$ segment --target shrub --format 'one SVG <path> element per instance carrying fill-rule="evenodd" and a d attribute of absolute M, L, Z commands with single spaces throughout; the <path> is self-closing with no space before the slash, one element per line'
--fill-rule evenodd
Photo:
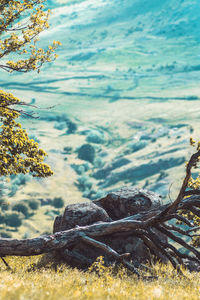
<path fill-rule="evenodd" d="M 103 132 L 102 132 L 95 130 L 91 130 L 88 134 L 86 140 L 87 142 L 92 143 L 100 144 L 104 143 L 104 136 Z"/>
<path fill-rule="evenodd" d="M 13 197 L 16 193 L 19 187 L 18 188 L 18 184 L 13 183 L 10 189 L 9 188 L 10 191 L 8 195 L 9 197 Z"/>
<path fill-rule="evenodd" d="M 64 154 L 72 154 L 73 150 L 73 148 L 69 146 L 65 147 L 64 146 L 63 152 L 64 150 Z"/>
<path fill-rule="evenodd" d="M 95 150 L 93 146 L 89 144 L 85 144 L 81 146 L 78 151 L 78 158 L 84 160 L 88 161 L 92 163 L 93 163 L 95 156 Z"/>
<path fill-rule="evenodd" d="M 77 185 L 80 191 L 86 191 L 86 189 L 90 190 L 92 188 L 92 184 L 93 184 L 91 180 L 90 181 L 90 177 L 86 175 L 81 175 L 83 176 L 78 176 L 77 181 L 79 182 L 75 185 Z"/>
<path fill-rule="evenodd" d="M 97 157 L 94 162 L 94 167 L 97 168 L 103 168 L 104 164 L 103 160 L 99 157 Z"/>
<path fill-rule="evenodd" d="M 66 122 L 56 122 L 54 126 L 55 129 L 60 130 L 64 130 L 62 129 L 66 128 Z"/>
<path fill-rule="evenodd" d="M 67 134 L 71 134 L 75 133 L 77 129 L 77 125 L 73 122 L 72 121 L 68 121 L 67 124 L 68 127 Z"/>
<path fill-rule="evenodd" d="M 9 209 L 10 204 L 5 200 L 1 199 L 0 202 L 0 204 L 1 210 L 6 211 Z"/>
<path fill-rule="evenodd" d="M 89 163 L 87 162 L 83 164 L 71 164 L 71 166 L 76 172 L 76 173 L 80 175 L 89 170 L 90 170 L 91 167 Z"/>
<path fill-rule="evenodd" d="M 4 238 L 11 238 L 12 237 L 11 233 L 9 233 L 5 231 L 1 231 L 0 234 L 1 237 Z"/>
<path fill-rule="evenodd" d="M 5 222 L 5 218 L 3 214 L 2 213 L 1 211 L 0 216 L 0 224 L 4 224 Z"/>
<path fill-rule="evenodd" d="M 29 208 L 27 204 L 25 203 L 16 203 L 12 208 L 13 211 L 15 211 L 23 213 L 25 217 L 28 217 L 29 215 Z"/>
<path fill-rule="evenodd" d="M 22 222 L 20 213 L 14 212 L 15 213 L 9 212 L 11 213 L 7 213 L 5 216 L 5 221 L 6 225 L 13 227 L 17 227 L 21 226 Z"/>
<path fill-rule="evenodd" d="M 63 201 L 62 197 L 57 197 L 53 199 L 52 204 L 55 208 L 62 208 L 64 205 L 64 199 Z"/>
<path fill-rule="evenodd" d="M 100 190 L 99 190 L 94 194 L 92 194 L 91 199 L 92 200 L 100 199 L 101 198 L 105 197 L 105 193 L 106 194 L 104 191 Z"/>
<path fill-rule="evenodd" d="M 39 208 L 40 202 L 39 201 L 34 199 L 30 199 L 28 202 L 29 207 L 33 210 L 37 210 Z"/>
<path fill-rule="evenodd" d="M 129 143 L 127 149 L 126 149 L 124 154 L 128 154 L 139 151 L 140 150 L 146 147 L 148 143 L 146 142 L 148 141 L 135 141 L 137 142 L 133 142 Z"/>

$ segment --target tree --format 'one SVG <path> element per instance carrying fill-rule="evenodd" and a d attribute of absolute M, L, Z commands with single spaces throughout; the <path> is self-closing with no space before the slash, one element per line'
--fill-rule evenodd
<path fill-rule="evenodd" d="M 44 177 L 52 175 L 53 173 L 48 165 L 42 162 L 46 156 L 46 152 L 38 147 L 38 143 L 36 143 L 33 139 L 29 139 L 27 132 L 22 128 L 20 123 L 16 122 L 16 118 L 20 117 L 21 111 L 10 106 L 18 104 L 19 105 L 23 104 L 19 100 L 11 94 L 1 91 L 0 92 L 0 115 L 2 123 L 0 134 L 0 175 L 4 175 L 6 176 L 11 174 L 28 173 L 38 177 Z"/>
<path fill-rule="evenodd" d="M 43 4 L 47 0 L 20 0 L 12 1 L 2 0 L 0 4 L 0 62 L 0 68 L 10 72 L 15 71 L 22 72 L 26 72 L 37 69 L 39 71 L 41 67 L 45 62 L 49 62 L 57 57 L 55 50 L 60 43 L 56 41 L 45 50 L 42 48 L 37 48 L 36 46 L 39 39 L 38 37 L 41 32 L 49 27 L 48 20 L 50 11 L 45 9 Z M 27 12 L 29 16 L 27 18 Z"/>
<path fill-rule="evenodd" d="M 47 0 L 22 0 L 12 1 L 2 0 L 0 3 L 0 68 L 6 71 L 11 72 L 15 71 L 20 72 L 28 72 L 34 70 L 40 71 L 41 66 L 45 63 L 56 59 L 55 50 L 60 43 L 56 41 L 46 49 L 36 47 L 39 40 L 38 36 L 41 32 L 49 27 L 48 20 L 50 11 L 45 9 L 43 4 Z M 0 90 L 0 117 L 2 124 L 0 131 L 0 175 L 6 175 L 24 173 L 28 173 L 38 177 L 45 177 L 53 174 L 49 166 L 43 162 L 46 155 L 45 151 L 39 148 L 37 143 L 33 139 L 29 139 L 26 130 L 22 129 L 21 124 L 15 120 L 22 115 L 34 116 L 25 111 L 24 107 L 28 105 L 11 94 Z"/>

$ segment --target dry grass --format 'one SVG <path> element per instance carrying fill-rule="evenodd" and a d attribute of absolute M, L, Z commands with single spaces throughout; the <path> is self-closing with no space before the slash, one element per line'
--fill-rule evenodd
<path fill-rule="evenodd" d="M 164 266 L 159 264 L 154 267 L 155 273 L 159 275 L 159 279 L 150 281 L 146 281 L 138 280 L 134 275 L 127 276 L 126 272 L 122 269 L 114 276 L 110 269 L 104 267 L 101 262 L 97 265 L 99 275 L 91 270 L 88 272 L 81 272 L 75 269 L 73 270 L 64 266 L 59 267 L 56 271 L 51 268 L 42 269 L 34 271 L 27 271 L 31 265 L 37 262 L 38 258 L 18 258 L 14 257 L 7 260 L 14 271 L 8 271 L 2 263 L 0 263 L 0 300 L 19 299 L 33 299 L 37 300 L 42 299 L 60 300 L 65 299 L 124 299 L 161 299 L 165 300 L 170 299 L 176 300 L 177 299 L 200 299 L 200 274 L 185 272 L 187 278 L 179 277 L 170 265 Z"/>

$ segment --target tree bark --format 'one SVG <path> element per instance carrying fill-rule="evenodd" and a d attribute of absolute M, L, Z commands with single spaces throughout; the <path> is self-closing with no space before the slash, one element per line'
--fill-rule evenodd
<path fill-rule="evenodd" d="M 37 255 L 45 253 L 53 253 L 65 257 L 67 261 L 81 262 L 85 265 L 89 266 L 93 260 L 85 256 L 80 245 L 86 244 L 94 250 L 99 249 L 109 257 L 113 258 L 140 277 L 140 273 L 137 268 L 142 266 L 136 263 L 137 256 L 133 264 L 129 259 L 129 252 L 120 253 L 115 249 L 111 247 L 107 241 L 111 240 L 117 236 L 120 237 L 120 243 L 126 242 L 126 237 L 135 237 L 142 241 L 156 259 L 170 261 L 174 268 L 181 274 L 180 264 L 185 265 L 185 261 L 193 264 L 195 270 L 200 270 L 200 251 L 196 248 L 188 241 L 200 236 L 200 226 L 195 226 L 194 217 L 191 221 L 187 214 L 191 214 L 195 217 L 200 218 L 200 190 L 188 190 L 188 183 L 191 177 L 191 169 L 199 162 L 200 149 L 194 154 L 192 155 L 186 169 L 186 175 L 179 193 L 175 201 L 171 204 L 161 205 L 160 198 L 154 193 L 138 189 L 122 189 L 94 202 L 90 204 L 85 203 L 77 205 L 67 206 L 63 216 L 57 217 L 54 224 L 54 234 L 50 235 L 46 235 L 31 239 L 12 239 L 0 238 L 0 257 L 11 256 L 28 256 Z M 141 205 L 142 209 L 138 210 L 138 203 Z M 184 228 L 178 224 L 185 224 Z M 128 213 L 133 213 L 130 217 Z M 185 248 L 186 251 L 179 250 Z M 186 215 L 181 212 L 185 211 Z"/>
<path fill-rule="evenodd" d="M 193 232 L 198 232 L 199 228 L 194 226 L 185 218 L 179 214 L 180 209 L 186 209 L 191 211 L 195 208 L 196 210 L 200 208 L 200 196 L 196 195 L 192 195 L 181 202 L 172 214 L 168 209 L 168 213 L 163 216 L 162 212 L 166 210 L 171 204 L 160 206 L 162 207 L 145 212 L 119 220 L 110 222 L 99 222 L 91 225 L 73 228 L 65 231 L 57 232 L 51 235 L 46 235 L 31 239 L 14 239 L 0 238 L 0 256 L 3 257 L 12 255 L 17 256 L 27 256 L 38 255 L 44 253 L 48 253 L 57 250 L 63 249 L 72 253 L 74 252 L 68 249 L 82 241 L 91 245 L 94 247 L 100 248 L 106 253 L 110 255 L 122 263 L 128 268 L 138 275 L 136 267 L 127 260 L 128 256 L 128 253 L 120 254 L 107 245 L 96 240 L 101 237 L 111 236 L 114 234 L 129 235 L 139 237 L 154 255 L 160 258 L 164 255 L 178 271 L 180 269 L 179 265 L 184 259 L 188 259 L 197 263 L 200 265 L 200 252 L 195 248 L 184 241 L 184 237 L 191 238 L 193 237 Z M 168 220 L 182 220 L 190 229 L 185 230 L 176 225 L 168 225 Z M 156 237 L 154 230 L 158 230 L 164 235 L 171 239 L 169 241 L 163 242 Z M 188 254 L 183 254 L 178 248 L 173 245 L 172 241 L 190 251 Z M 178 232 L 181 237 L 180 237 L 175 234 Z M 81 254 L 78 258 L 81 259 Z"/>

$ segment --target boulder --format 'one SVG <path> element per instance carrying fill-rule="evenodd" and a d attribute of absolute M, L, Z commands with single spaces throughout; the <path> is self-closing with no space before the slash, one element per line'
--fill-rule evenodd
<path fill-rule="evenodd" d="M 138 189 L 131 187 L 123 187 L 117 191 L 110 193 L 105 197 L 92 202 L 72 204 L 67 206 L 66 207 L 63 215 L 56 217 L 54 224 L 53 233 L 70 229 L 71 229 L 77 226 L 84 226 L 99 222 L 109 222 L 140 213 L 141 212 L 155 208 L 161 205 L 161 197 L 154 193 L 146 190 Z M 99 237 L 98 241 L 105 243 L 118 252 L 119 254 L 130 253 L 130 260 L 143 263 L 150 260 L 151 256 L 148 249 L 142 240 L 136 237 L 134 237 L 129 233 L 124 234 L 116 234 L 112 236 L 104 237 Z M 104 256 L 105 263 L 109 264 L 113 259 L 100 249 L 91 246 L 81 241 L 70 249 L 62 249 L 57 252 L 57 256 L 65 260 L 70 266 L 84 269 L 90 266 L 100 255 Z M 163 236 L 159 233 L 155 232 L 158 238 L 162 240 Z"/>
<path fill-rule="evenodd" d="M 117 220 L 133 215 L 137 214 L 143 211 L 149 210 L 161 206 L 161 197 L 157 194 L 153 192 L 146 190 L 130 187 L 123 187 L 116 191 L 110 193 L 105 197 L 101 199 L 95 200 L 92 202 L 101 207 L 102 207 L 113 220 Z"/>
<path fill-rule="evenodd" d="M 108 216 L 108 215 L 104 209 L 98 206 L 91 202 L 84 202 L 86 203 L 81 203 L 73 204 L 66 206 L 64 213 L 62 216 L 57 216 L 54 222 L 53 233 L 66 230 L 73 228 L 77 226 L 84 226 L 92 224 L 100 221 L 105 222 L 109 222 L 113 220 Z"/>

